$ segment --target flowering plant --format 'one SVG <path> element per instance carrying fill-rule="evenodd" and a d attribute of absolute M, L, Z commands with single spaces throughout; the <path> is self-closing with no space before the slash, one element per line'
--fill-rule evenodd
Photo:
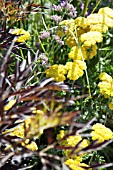
<path fill-rule="evenodd" d="M 14 1 L 8 1 L 2 0 L 0 3 L 0 13 L 1 17 L 0 28 L 0 133 L 0 168 L 5 169 L 20 169 L 61 170 L 83 170 L 87 169 L 91 170 L 96 169 L 106 170 L 113 167 L 113 162 L 112 158 L 113 150 L 113 116 L 112 112 L 113 108 L 113 78 L 112 74 L 113 70 L 112 66 L 113 62 L 112 52 L 113 40 L 112 42 L 113 32 L 113 3 L 109 1 L 82 0 L 50 1 L 44 0 L 39 2 L 38 0 L 32 1 Z"/>

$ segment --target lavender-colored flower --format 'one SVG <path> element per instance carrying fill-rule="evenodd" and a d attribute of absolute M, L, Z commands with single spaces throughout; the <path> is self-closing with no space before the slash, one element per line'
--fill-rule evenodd
<path fill-rule="evenodd" d="M 53 35 L 53 36 L 56 41 L 57 42 L 61 45 L 64 45 L 64 41 L 61 40 L 59 36 L 55 35 Z"/>
<path fill-rule="evenodd" d="M 77 16 L 77 12 L 75 7 L 71 4 L 67 3 L 66 8 L 67 9 L 69 13 L 68 12 L 68 16 L 70 16 L 74 18 Z"/>
<path fill-rule="evenodd" d="M 73 12 L 69 12 L 68 15 L 68 16 L 73 17 Z"/>
<path fill-rule="evenodd" d="M 81 0 L 80 5 L 80 9 L 83 10 L 84 8 L 84 2 L 83 4 Z"/>
<path fill-rule="evenodd" d="M 49 67 L 48 58 L 44 53 L 42 53 L 39 55 L 39 59 L 42 61 L 39 61 L 43 64 L 41 65 L 45 65 L 47 69 Z"/>
<path fill-rule="evenodd" d="M 73 10 L 74 8 L 75 7 L 71 4 L 67 3 L 66 8 L 69 10 Z"/>
<path fill-rule="evenodd" d="M 67 4 L 67 2 L 63 1 L 61 3 L 60 1 L 60 6 L 65 8 Z"/>
<path fill-rule="evenodd" d="M 52 8 L 53 10 L 61 12 L 61 11 L 66 10 L 67 11 L 67 15 L 73 18 L 75 18 L 77 16 L 77 12 L 75 7 L 71 4 L 70 3 L 71 1 L 66 0 L 64 1 L 60 1 L 60 5 L 55 5 L 53 4 Z M 58 22 L 57 21 L 57 23 L 58 23 Z"/>
<path fill-rule="evenodd" d="M 72 11 L 68 13 L 68 17 L 69 16 L 74 18 L 77 17 L 77 12 L 75 11 L 72 12 Z"/>
<path fill-rule="evenodd" d="M 58 6 L 53 4 L 52 8 L 54 11 L 58 11 L 61 12 L 62 10 L 62 8 L 59 4 Z"/>
<path fill-rule="evenodd" d="M 55 21 L 57 25 L 62 19 L 61 16 L 56 15 L 52 15 L 51 18 L 51 19 Z"/>
<path fill-rule="evenodd" d="M 59 3 L 63 2 L 67 2 L 66 3 L 71 1 L 73 0 L 68 1 L 70 0 L 65 0 L 61 1 L 63 0 L 58 0 Z"/>
<path fill-rule="evenodd" d="M 50 36 L 50 32 L 46 31 L 45 31 L 41 32 L 41 33 L 39 37 L 41 39 L 45 39 L 49 37 Z"/>

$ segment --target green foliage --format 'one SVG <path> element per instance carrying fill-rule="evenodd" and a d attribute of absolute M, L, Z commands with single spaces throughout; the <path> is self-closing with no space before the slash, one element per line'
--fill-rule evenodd
<path fill-rule="evenodd" d="M 105 90 L 108 88 L 103 88 L 103 95 L 98 85 L 100 81 L 105 84 L 109 76 L 106 79 L 101 81 L 99 78 L 100 73 L 105 72 L 113 78 L 113 28 L 109 28 L 108 31 L 102 33 L 103 41 L 94 40 L 97 47 L 97 53 L 90 59 L 92 44 L 87 51 L 87 56 L 84 61 L 84 56 L 82 51 L 82 47 L 89 37 L 83 42 L 80 36 L 91 31 L 91 24 L 86 27 L 83 21 L 80 26 L 77 21 L 73 28 L 71 25 L 77 17 L 85 16 L 86 18 L 92 13 L 98 13 L 100 8 L 108 6 L 113 9 L 113 2 L 109 0 L 101 1 L 94 0 L 60 1 L 50 0 L 9 1 L 2 0 L 0 3 L 0 58 L 0 168 L 6 169 L 10 166 L 11 170 L 24 168 L 29 169 L 51 170 L 70 169 L 75 170 L 71 165 L 66 166 L 66 161 L 70 159 L 75 162 L 74 166 L 80 165 L 81 166 L 89 166 L 88 168 L 103 170 L 112 170 L 113 164 L 113 138 L 110 136 L 108 141 L 105 136 L 109 136 L 109 130 L 113 132 L 113 110 L 109 107 L 108 103 L 113 101 L 113 95 L 110 93 L 105 99 Z M 76 61 L 68 55 L 73 51 L 73 46 L 75 46 L 82 52 L 82 59 L 79 60 L 86 63 L 87 68 L 78 71 L 73 69 L 67 68 L 66 63 Z M 54 77 L 46 78 L 46 71 L 56 64 L 62 64 L 66 70 L 64 82 L 55 82 Z M 92 138 L 91 133 L 93 130 L 96 135 L 106 140 L 100 143 Z M 96 123 L 103 124 L 103 129 L 98 129 L 98 132 L 102 131 L 102 134 L 98 134 L 93 127 Z M 67 76 L 70 70 L 72 75 L 78 75 L 78 79 L 74 80 Z M 13 34 L 13 31 L 17 28 L 27 31 Z M 72 21 L 67 25 L 60 22 L 68 19 Z M 64 74 L 55 69 L 54 76 Z M 23 35 L 26 41 L 18 41 Z M 90 143 L 86 145 L 83 143 L 84 139 Z M 77 74 L 82 70 L 84 74 Z M 111 84 L 111 92 L 113 91 L 112 82 Z M 96 37 L 90 38 L 92 42 Z M 77 158 L 81 159 L 76 163 Z M 27 37 L 29 32 L 30 38 Z M 74 153 L 75 158 L 72 157 Z M 111 17 L 113 21 L 113 16 Z"/>

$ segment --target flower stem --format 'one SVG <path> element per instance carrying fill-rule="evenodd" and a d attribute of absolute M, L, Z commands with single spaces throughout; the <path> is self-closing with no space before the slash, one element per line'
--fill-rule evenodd
<path fill-rule="evenodd" d="M 90 1 L 91 0 L 86 0 L 85 3 L 83 11 L 83 16 L 85 17 L 87 10 L 88 5 Z"/>
<path fill-rule="evenodd" d="M 97 8 L 101 2 L 103 0 L 99 0 L 94 8 L 91 13 L 95 13 L 94 12 Z"/>

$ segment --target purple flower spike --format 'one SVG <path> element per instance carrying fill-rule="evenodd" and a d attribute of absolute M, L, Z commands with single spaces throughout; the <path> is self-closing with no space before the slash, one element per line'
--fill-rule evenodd
<path fill-rule="evenodd" d="M 45 31 L 41 32 L 41 33 L 39 37 L 41 39 L 45 39 L 49 37 L 50 36 L 50 32 Z"/>
<path fill-rule="evenodd" d="M 60 1 L 60 5 L 54 5 L 53 3 L 52 9 L 55 11 L 59 11 L 60 12 L 64 10 L 66 10 L 66 14 L 71 17 L 73 18 L 77 17 L 77 12 L 75 7 L 71 4 L 70 5 L 71 0 L 70 1 L 66 0 L 64 1 Z M 58 23 L 58 22 L 57 21 L 57 23 Z"/>
<path fill-rule="evenodd" d="M 52 15 L 51 18 L 51 19 L 55 21 L 57 25 L 62 19 L 61 16 L 56 15 Z"/>
<path fill-rule="evenodd" d="M 54 11 L 58 11 L 61 12 L 62 10 L 62 8 L 59 4 L 58 6 L 53 4 L 52 8 Z"/>
<path fill-rule="evenodd" d="M 61 7 L 66 7 L 67 3 L 64 1 L 63 0 L 60 4 Z"/>
<path fill-rule="evenodd" d="M 59 36 L 55 35 L 53 35 L 53 36 L 56 41 L 57 42 L 61 45 L 64 45 L 64 41 L 61 40 Z"/>

